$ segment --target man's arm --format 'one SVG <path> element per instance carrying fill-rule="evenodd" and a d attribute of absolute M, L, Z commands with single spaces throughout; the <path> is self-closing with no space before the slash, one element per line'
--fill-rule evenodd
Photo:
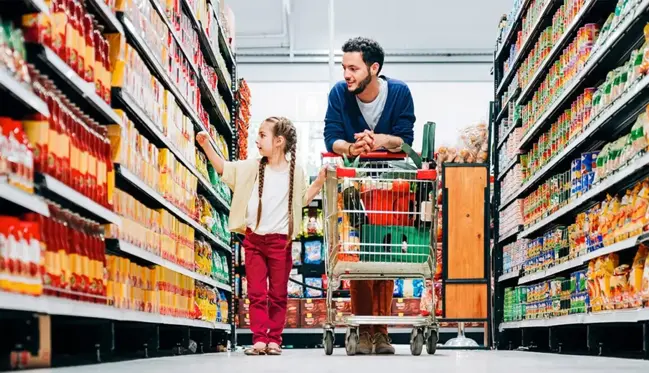
<path fill-rule="evenodd" d="M 397 137 L 401 142 L 393 140 L 389 141 L 391 145 L 397 145 L 399 150 L 402 144 L 405 143 L 411 146 L 414 138 L 414 126 L 416 119 L 414 112 L 414 102 L 410 91 L 407 86 L 403 86 L 403 90 L 396 109 L 398 112 L 396 121 L 393 125 L 392 130 L 391 137 Z"/>
<path fill-rule="evenodd" d="M 354 143 L 351 143 L 345 140 L 344 121 L 343 123 L 342 106 L 343 104 L 338 93 L 335 86 L 329 93 L 327 112 L 326 110 L 325 118 L 324 135 L 327 151 L 342 155 L 356 155 L 360 154 Z"/>

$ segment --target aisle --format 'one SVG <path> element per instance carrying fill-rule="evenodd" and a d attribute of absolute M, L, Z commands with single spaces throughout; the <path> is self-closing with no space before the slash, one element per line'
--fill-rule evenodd
<path fill-rule="evenodd" d="M 407 346 L 398 346 L 397 356 L 366 356 L 346 357 L 344 349 L 336 349 L 334 356 L 326 357 L 321 349 L 311 350 L 287 350 L 282 357 L 248 357 L 240 353 L 230 355 L 224 354 L 216 354 L 182 357 L 175 357 L 71 368 L 35 370 L 40 373 L 111 373 L 154 372 L 158 373 L 219 372 L 237 373 L 254 372 L 297 372 L 320 373 L 340 373 L 353 371 L 357 368 L 371 372 L 410 373 L 422 371 L 469 373 L 562 373 L 580 371 L 592 373 L 617 371 L 622 372 L 646 372 L 649 367 L 649 362 L 640 360 L 599 358 L 593 357 L 586 359 L 579 356 L 567 356 L 552 354 L 538 354 L 526 352 L 494 351 L 440 351 L 434 356 L 424 355 L 417 357 L 411 357 Z"/>

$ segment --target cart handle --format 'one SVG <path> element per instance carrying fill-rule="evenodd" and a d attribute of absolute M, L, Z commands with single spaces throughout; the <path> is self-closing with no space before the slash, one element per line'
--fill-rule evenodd
<path fill-rule="evenodd" d="M 404 152 L 398 152 L 394 153 L 385 151 L 387 152 L 374 152 L 363 154 L 359 156 L 361 160 L 384 160 L 388 159 L 390 160 L 405 159 L 409 156 Z M 328 152 L 321 153 L 322 158 L 339 158 L 343 156 L 335 153 Z"/>

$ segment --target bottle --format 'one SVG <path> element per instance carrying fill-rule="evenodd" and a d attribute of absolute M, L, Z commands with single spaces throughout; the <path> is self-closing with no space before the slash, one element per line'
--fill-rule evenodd
<path fill-rule="evenodd" d="M 82 139 L 80 137 L 79 129 L 79 125 L 76 119 L 75 115 L 70 122 L 71 128 L 70 135 L 71 133 L 70 142 L 70 171 L 71 187 L 80 193 L 82 190 L 82 179 L 80 163 L 81 151 L 80 152 Z"/>
<path fill-rule="evenodd" d="M 84 58 L 85 70 L 83 77 L 85 81 L 90 83 L 94 83 L 94 76 L 95 54 L 94 31 L 93 16 L 87 12 L 84 17 L 85 45 L 85 54 Z"/>
<path fill-rule="evenodd" d="M 102 127 L 104 137 L 103 142 L 104 150 L 102 160 L 102 182 L 103 184 L 102 189 L 105 194 L 102 198 L 104 205 L 112 211 L 114 207 L 113 204 L 113 199 L 115 188 L 115 173 L 114 166 L 112 162 L 110 141 L 108 137 L 108 133 L 106 128 Z"/>
<path fill-rule="evenodd" d="M 60 174 L 61 178 L 60 181 L 69 186 L 71 186 L 70 178 L 70 173 L 71 169 L 70 164 L 70 144 L 72 121 L 72 114 L 71 109 L 72 105 L 67 98 L 63 97 L 63 114 L 61 124 L 61 135 L 60 139 L 61 153 L 61 167 Z"/>
<path fill-rule="evenodd" d="M 104 88 L 103 95 L 104 101 L 110 105 L 111 103 L 111 85 L 112 87 L 111 78 L 111 73 L 110 50 L 110 46 L 107 39 L 102 37 L 103 45 L 103 55 L 104 53 L 103 68 L 104 77 L 103 90 Z"/>
<path fill-rule="evenodd" d="M 99 151 L 98 134 L 99 126 L 91 121 L 88 123 L 89 127 L 87 162 L 89 195 L 94 201 L 99 203 L 97 187 L 98 178 L 98 157 Z"/>
<path fill-rule="evenodd" d="M 59 114 L 58 102 L 55 98 L 55 94 L 52 83 L 48 80 L 44 80 L 47 96 L 47 104 L 50 115 L 48 122 L 47 148 L 46 155 L 46 162 L 42 171 L 52 176 L 56 175 L 57 164 L 60 164 L 58 153 L 58 136 L 59 132 L 58 128 Z"/>
<path fill-rule="evenodd" d="M 64 10 L 67 21 L 65 26 L 64 61 L 72 68 L 76 70 L 77 62 L 77 52 L 76 48 L 77 32 L 77 23 L 73 0 L 64 0 Z"/>
<path fill-rule="evenodd" d="M 85 66 L 86 40 L 85 36 L 86 32 L 85 27 L 85 16 L 86 12 L 81 3 L 77 1 L 75 3 L 75 7 L 77 22 L 77 30 L 78 34 L 77 41 L 77 57 L 78 61 L 76 70 L 79 76 L 84 80 L 85 74 Z"/>
<path fill-rule="evenodd" d="M 103 72 L 105 64 L 104 61 L 104 52 L 101 32 L 103 31 L 103 27 L 99 25 L 95 25 L 94 30 L 95 58 L 95 90 L 96 94 L 102 97 L 103 87 L 103 78 L 104 74 Z"/>
<path fill-rule="evenodd" d="M 28 140 L 31 145 L 33 154 L 33 166 L 35 172 L 45 172 L 46 168 L 48 131 L 49 127 L 48 118 L 40 113 L 36 113 L 28 116 L 22 124 Z M 40 72 L 31 65 L 29 67 L 32 78 L 34 92 L 43 102 L 47 102 L 47 95 L 43 81 L 40 76 Z M 0 170 L 0 175 L 3 173 Z M 1 155 L 0 160 L 1 163 Z"/>

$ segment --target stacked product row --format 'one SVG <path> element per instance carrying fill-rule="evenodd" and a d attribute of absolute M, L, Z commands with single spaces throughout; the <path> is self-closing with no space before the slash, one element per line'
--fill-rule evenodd
<path fill-rule="evenodd" d="M 250 94 L 250 88 L 244 79 L 241 78 L 239 92 L 239 115 L 236 120 L 239 139 L 238 141 L 239 151 L 239 159 L 247 159 L 248 143 L 248 132 L 250 124 L 251 113 L 250 112 L 251 99 Z"/>
<path fill-rule="evenodd" d="M 648 247 L 640 245 L 632 262 L 621 264 L 618 253 L 613 253 L 588 261 L 588 269 L 574 272 L 567 278 L 559 277 L 529 286 L 521 286 L 505 289 L 505 296 L 504 321 L 514 321 L 557 317 L 566 315 L 634 308 L 649 307 L 649 276 Z"/>
<path fill-rule="evenodd" d="M 216 128 L 230 127 L 231 111 L 223 96 L 233 98 L 231 72 L 235 67 L 229 37 L 220 45 L 219 36 L 225 23 L 217 20 L 225 6 L 215 9 L 205 0 L 170 2 L 128 0 L 91 5 L 89 0 L 55 0 L 46 2 L 47 11 L 3 18 L 0 40 L 0 84 L 8 107 L 19 104 L 0 118 L 0 197 L 24 208 L 5 211 L 0 229 L 0 291 L 39 296 L 56 305 L 60 298 L 161 315 L 223 323 L 230 323 L 228 286 L 231 276 L 228 253 L 230 238 L 227 215 L 232 193 L 216 174 L 195 143 L 196 131 L 207 130 L 218 151 L 229 160 L 230 146 Z M 214 35 L 206 40 L 215 52 L 212 65 L 205 62 L 202 34 Z M 100 306 L 96 317 L 110 318 L 118 313 L 102 313 Z M 131 247 L 114 256 L 120 247 Z M 34 188 L 43 179 L 43 188 Z M 207 92 L 213 100 L 204 99 Z"/>

